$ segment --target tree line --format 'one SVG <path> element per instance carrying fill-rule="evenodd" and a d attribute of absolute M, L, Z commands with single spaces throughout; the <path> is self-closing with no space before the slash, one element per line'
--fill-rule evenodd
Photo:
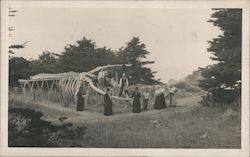
<path fill-rule="evenodd" d="M 126 70 L 130 77 L 130 82 L 134 84 L 138 83 L 145 84 L 153 84 L 160 81 L 154 78 L 154 72 L 149 68 L 145 67 L 145 65 L 155 63 L 152 61 L 143 61 L 149 53 L 146 49 L 146 45 L 142 43 L 139 37 L 134 37 L 128 42 L 127 42 L 125 47 L 121 47 L 119 50 L 115 51 L 109 48 L 105 47 L 97 47 L 96 43 L 92 40 L 85 37 L 81 38 L 83 39 L 78 40 L 73 44 L 69 44 L 65 46 L 63 52 L 57 54 L 49 51 L 45 51 L 40 54 L 37 59 L 32 59 L 28 60 L 22 57 L 10 57 L 9 62 L 9 86 L 19 86 L 18 79 L 27 79 L 31 76 L 41 73 L 59 73 L 72 71 L 77 72 L 85 72 L 95 68 L 95 67 L 100 66 L 111 64 L 125 64 L 130 63 L 133 67 Z"/>

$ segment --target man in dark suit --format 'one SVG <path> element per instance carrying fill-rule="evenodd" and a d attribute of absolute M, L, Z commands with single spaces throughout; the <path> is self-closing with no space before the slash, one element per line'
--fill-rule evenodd
<path fill-rule="evenodd" d="M 104 115 L 107 116 L 112 115 L 112 96 L 110 92 L 110 88 L 107 88 L 106 93 L 104 96 Z"/>

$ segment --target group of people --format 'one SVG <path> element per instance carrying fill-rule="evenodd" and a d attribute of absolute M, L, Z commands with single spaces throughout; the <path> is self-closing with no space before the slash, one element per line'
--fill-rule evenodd
<path fill-rule="evenodd" d="M 165 99 L 166 96 L 169 96 L 169 107 L 176 107 L 176 100 L 174 96 L 177 91 L 177 88 L 173 87 L 170 87 L 168 94 L 164 95 L 165 91 L 161 86 L 157 85 L 156 88 L 154 98 L 154 105 L 153 103 L 154 109 L 162 109 L 167 107 Z M 138 87 L 135 87 L 135 92 L 134 90 L 133 94 L 129 97 L 133 99 L 132 108 L 132 112 L 135 113 L 140 113 L 141 111 L 141 94 L 139 91 Z M 106 93 L 104 96 L 104 115 L 112 115 L 112 95 L 110 89 L 111 88 L 107 88 Z M 142 93 L 142 97 L 143 105 L 142 105 L 144 110 L 148 110 L 149 101 L 150 93 L 149 95 L 149 90 L 146 90 L 146 91 Z"/>
<path fill-rule="evenodd" d="M 169 96 L 169 107 L 175 107 L 176 105 L 175 92 L 176 94 L 177 90 L 175 87 L 173 87 L 169 90 L 168 94 L 164 95 L 165 91 L 165 90 L 158 85 L 157 85 L 155 90 L 154 99 L 154 103 L 153 105 L 154 109 L 162 109 L 167 107 L 165 97 L 168 96 Z M 148 110 L 150 94 L 149 93 L 149 89 L 145 90 L 142 94 L 140 93 L 138 87 L 135 87 L 134 93 L 129 96 L 133 101 L 132 104 L 132 112 L 135 113 L 140 113 L 142 107 L 144 111 Z M 104 115 L 108 116 L 113 114 L 112 107 L 113 106 L 111 89 L 107 87 L 106 92 L 104 95 L 104 103 L 103 101 L 104 109 Z M 86 94 L 83 89 L 83 87 L 80 87 L 78 92 L 77 93 L 77 105 L 76 110 L 79 111 L 83 111 L 84 109 L 85 100 Z M 141 95 L 142 97 L 142 106 L 141 103 Z"/>
<path fill-rule="evenodd" d="M 129 94 L 128 89 L 129 83 L 124 73 L 123 73 L 121 78 L 119 82 L 120 91 L 119 92 L 119 97 L 124 96 L 129 99 L 133 99 L 132 106 L 132 112 L 135 113 L 140 113 L 141 111 L 141 105 L 143 109 L 144 110 L 148 110 L 150 94 L 148 89 L 144 90 L 143 94 L 140 93 L 138 87 L 135 87 L 133 94 Z M 166 95 L 165 90 L 163 87 L 162 89 L 160 85 L 157 85 L 155 89 L 154 99 L 153 104 L 154 109 L 162 109 L 167 107 L 166 101 L 165 97 L 169 96 L 169 107 L 175 107 L 176 105 L 176 100 L 174 97 L 177 90 L 175 87 L 171 87 Z M 106 92 L 104 95 L 104 115 L 111 115 L 113 114 L 112 107 L 112 95 L 110 87 L 106 88 Z M 76 95 L 77 97 L 77 105 L 76 110 L 79 111 L 83 111 L 84 109 L 85 100 L 86 94 L 84 91 L 82 86 L 81 86 L 78 91 Z M 141 96 L 142 98 L 142 106 L 141 103 Z"/>
<path fill-rule="evenodd" d="M 113 112 L 112 109 L 112 95 L 110 89 L 111 88 L 107 88 L 106 93 L 104 96 L 104 115 L 109 116 L 110 114 L 111 116 Z M 138 113 L 141 112 L 141 106 L 140 101 L 141 95 L 138 90 L 138 86 L 137 88 L 136 86 L 135 91 L 132 96 L 133 98 L 132 112 L 134 113 Z"/>

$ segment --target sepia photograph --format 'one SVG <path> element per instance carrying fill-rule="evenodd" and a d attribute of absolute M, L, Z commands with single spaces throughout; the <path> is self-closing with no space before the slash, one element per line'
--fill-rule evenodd
<path fill-rule="evenodd" d="M 121 8 L 122 3 L 108 2 L 95 2 L 84 4 L 57 2 L 51 4 L 34 2 L 19 3 L 14 1 L 10 1 L 1 7 L 5 22 L 6 34 L 1 38 L 1 57 L 1 112 L 7 111 L 4 118 L 6 120 L 5 141 L 1 139 L 1 144 L 6 143 L 8 149 L 25 148 L 60 148 L 64 149 L 73 148 L 81 149 L 86 148 L 118 149 L 125 148 L 129 150 L 167 149 L 211 149 L 242 150 L 243 144 L 248 146 L 249 130 L 249 98 L 249 46 L 248 29 L 244 25 L 244 19 L 249 18 L 248 9 L 237 5 L 224 6 L 220 5 L 206 5 L 205 1 L 197 7 L 170 7 L 161 1 L 150 4 L 136 3 L 135 7 L 127 7 L 134 1 L 126 3 Z M 67 6 L 60 4 L 73 4 Z"/>

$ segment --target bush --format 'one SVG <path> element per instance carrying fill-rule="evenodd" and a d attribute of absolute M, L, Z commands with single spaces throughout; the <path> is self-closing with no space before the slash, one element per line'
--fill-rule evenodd
<path fill-rule="evenodd" d="M 235 111 L 240 111 L 241 109 L 241 99 L 239 98 L 232 102 L 231 103 L 225 102 L 224 103 L 220 102 L 219 103 L 214 101 L 214 98 L 211 93 L 209 93 L 207 94 L 202 96 L 202 98 L 200 102 L 203 106 L 214 107 L 219 107 L 224 110 L 229 109 L 231 109 Z"/>
<path fill-rule="evenodd" d="M 83 137 L 85 133 L 86 127 L 80 127 L 74 128 L 71 123 L 65 123 L 64 120 L 68 118 L 59 118 L 61 125 L 52 125 L 51 122 L 41 119 L 43 115 L 42 113 L 30 109 L 24 108 L 9 108 L 9 117 L 8 140 L 8 146 L 42 146 L 46 147 L 51 146 L 59 146 L 62 144 L 62 140 L 69 139 L 78 139 Z"/>
<path fill-rule="evenodd" d="M 173 85 L 179 89 L 182 89 L 186 91 L 187 92 L 191 92 L 196 93 L 201 91 L 201 89 L 200 88 L 189 83 L 184 81 L 180 81 L 176 83 Z"/>

